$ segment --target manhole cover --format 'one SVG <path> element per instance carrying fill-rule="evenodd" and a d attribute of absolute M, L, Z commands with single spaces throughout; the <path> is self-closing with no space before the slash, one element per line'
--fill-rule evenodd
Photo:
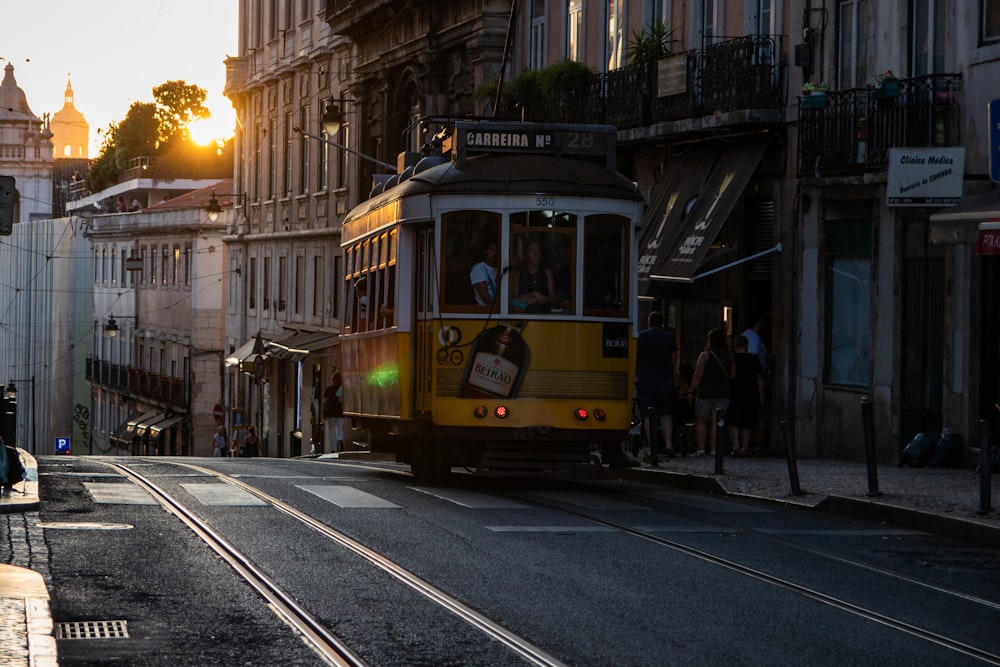
<path fill-rule="evenodd" d="M 38 525 L 44 529 L 77 530 L 125 530 L 134 528 L 129 524 L 105 523 L 99 522 L 53 522 L 49 523 L 41 523 Z"/>
<path fill-rule="evenodd" d="M 56 640 L 81 639 L 123 639 L 128 638 L 127 621 L 123 620 L 111 620 L 109 621 L 90 621 L 57 623 L 56 628 Z"/>

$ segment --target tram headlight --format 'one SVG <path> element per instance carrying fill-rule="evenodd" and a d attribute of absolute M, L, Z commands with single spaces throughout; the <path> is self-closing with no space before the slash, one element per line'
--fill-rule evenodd
<path fill-rule="evenodd" d="M 578 408 L 574 410 L 574 415 L 578 421 L 585 421 L 588 419 L 589 415 L 588 411 L 584 408 Z"/>
<path fill-rule="evenodd" d="M 509 412 L 506 406 L 498 405 L 494 411 L 496 418 L 500 419 L 504 419 L 509 416 Z"/>
<path fill-rule="evenodd" d="M 486 417 L 488 413 L 487 407 L 483 405 L 475 406 L 474 413 L 474 417 L 478 419 L 482 419 Z"/>
<path fill-rule="evenodd" d="M 604 422 L 607 417 L 605 410 L 598 408 L 596 408 L 593 413 L 596 420 L 600 422 Z"/>

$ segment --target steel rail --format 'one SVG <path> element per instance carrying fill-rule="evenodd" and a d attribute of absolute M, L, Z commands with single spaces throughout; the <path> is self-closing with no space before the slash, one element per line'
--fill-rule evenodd
<path fill-rule="evenodd" d="M 909 623 L 822 592 L 693 547 L 615 522 L 528 497 L 513 495 L 521 501 L 614 529 L 677 551 L 802 596 L 943 647 L 993 665 L 1000 665 L 1000 655 L 988 651 L 948 637 L 936 632 Z"/>
<path fill-rule="evenodd" d="M 391 560 L 355 540 L 276 498 L 236 478 L 195 464 L 170 462 L 174 465 L 185 467 L 219 479 L 243 490 L 265 501 L 278 510 L 297 520 L 363 558 L 477 629 L 511 649 L 532 664 L 542 667 L 567 667 L 566 663 L 480 613 Z"/>
<path fill-rule="evenodd" d="M 290 597 L 272 580 L 220 535 L 160 487 L 142 475 L 119 464 L 91 459 L 117 471 L 131 481 L 151 494 L 158 503 L 178 518 L 227 562 L 231 567 L 265 598 L 277 615 L 301 634 L 308 644 L 329 664 L 339 667 L 366 667 L 367 663 L 357 654 Z"/>

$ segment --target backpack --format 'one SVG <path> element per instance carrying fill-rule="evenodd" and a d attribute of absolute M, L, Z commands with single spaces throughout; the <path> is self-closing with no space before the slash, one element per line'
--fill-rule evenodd
<path fill-rule="evenodd" d="M 25 470 L 21 461 L 17 448 L 5 444 L 8 461 L 7 484 L 14 485 L 20 483 L 24 478 Z"/>

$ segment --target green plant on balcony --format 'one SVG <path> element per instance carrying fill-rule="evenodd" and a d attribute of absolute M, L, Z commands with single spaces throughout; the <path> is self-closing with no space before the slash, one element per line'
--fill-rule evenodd
<path fill-rule="evenodd" d="M 589 86 L 593 81 L 594 73 L 587 65 L 575 61 L 566 60 L 538 70 L 526 70 L 504 86 L 500 102 L 500 116 L 506 118 L 519 116 L 522 110 L 533 121 L 559 120 L 551 116 L 557 113 L 560 100 L 568 91 Z M 491 104 L 495 100 L 498 82 L 494 80 L 483 83 L 476 89 L 474 96 L 477 101 Z"/>
<path fill-rule="evenodd" d="M 808 95 L 819 92 L 825 94 L 828 90 L 828 84 L 821 82 L 804 82 L 802 86 L 802 91 L 804 95 Z"/>
<path fill-rule="evenodd" d="M 899 80 L 890 69 L 873 76 L 869 81 L 868 87 L 874 90 L 876 97 L 896 97 L 899 93 Z"/>
<path fill-rule="evenodd" d="M 668 26 L 665 22 L 657 21 L 649 24 L 642 31 L 634 31 L 626 46 L 626 60 L 629 66 L 642 67 L 655 62 L 661 58 L 672 55 L 672 45 L 677 41 L 673 37 L 675 29 Z"/>

